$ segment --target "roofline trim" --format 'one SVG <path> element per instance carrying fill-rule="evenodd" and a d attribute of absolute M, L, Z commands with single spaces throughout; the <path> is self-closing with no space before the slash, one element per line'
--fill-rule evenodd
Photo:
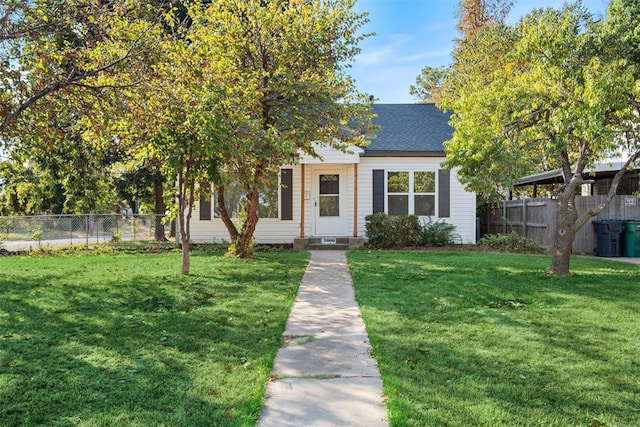
<path fill-rule="evenodd" d="M 446 157 L 445 151 L 413 151 L 391 150 L 366 150 L 362 156 L 365 157 Z"/>

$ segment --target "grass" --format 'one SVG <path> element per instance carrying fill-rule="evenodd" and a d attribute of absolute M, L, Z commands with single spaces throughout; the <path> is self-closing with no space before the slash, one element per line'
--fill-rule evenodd
<path fill-rule="evenodd" d="M 263 394 L 289 311 L 306 265 L 307 254 L 289 252 L 265 253 L 250 261 L 229 259 L 218 253 L 199 253 L 192 256 L 192 275 L 184 278 L 179 274 L 180 254 L 175 252 L 148 254 L 90 254 L 72 252 L 66 255 L 31 257 L 22 256 L 0 257 L 0 414 L 0 426 L 50 425 L 55 426 L 210 426 L 214 425 L 237 426 L 254 425 L 260 413 Z"/>
<path fill-rule="evenodd" d="M 352 251 L 348 255 L 357 296 L 381 372 L 391 426 L 640 426 L 640 270 L 638 266 L 590 258 L 575 258 L 572 262 L 572 275 L 568 278 L 556 278 L 544 273 L 550 262 L 549 256 L 476 253 L 366 251 Z"/>

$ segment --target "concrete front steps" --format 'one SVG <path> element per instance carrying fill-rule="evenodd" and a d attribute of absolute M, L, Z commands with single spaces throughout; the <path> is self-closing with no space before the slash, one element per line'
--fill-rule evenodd
<path fill-rule="evenodd" d="M 304 238 L 298 238 L 294 239 L 294 250 L 345 250 L 359 248 L 363 246 L 363 241 L 362 237 L 306 237 Z"/>

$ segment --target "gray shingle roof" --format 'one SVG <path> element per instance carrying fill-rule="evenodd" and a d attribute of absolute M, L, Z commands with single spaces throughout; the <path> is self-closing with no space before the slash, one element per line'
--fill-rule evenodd
<path fill-rule="evenodd" d="M 374 119 L 374 124 L 379 125 L 380 129 L 376 133 L 376 138 L 371 139 L 371 143 L 366 149 L 365 156 L 403 156 L 412 155 L 435 156 L 444 156 L 443 142 L 452 138 L 453 129 L 448 123 L 450 115 L 445 113 L 433 104 L 373 104 L 373 111 L 379 116 Z"/>

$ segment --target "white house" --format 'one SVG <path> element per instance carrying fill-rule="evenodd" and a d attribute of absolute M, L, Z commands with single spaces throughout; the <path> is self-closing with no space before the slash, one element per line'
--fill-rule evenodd
<path fill-rule="evenodd" d="M 456 232 L 464 243 L 476 243 L 476 194 L 465 191 L 454 172 L 443 171 L 440 165 L 445 158 L 443 142 L 451 138 L 453 130 L 448 124 L 449 116 L 431 104 L 375 104 L 374 111 L 378 116 L 373 122 L 381 127 L 367 148 L 352 147 L 344 153 L 319 144 L 315 147 L 321 158 L 301 156 L 299 164 L 282 167 L 272 192 L 261 197 L 260 217 L 255 234 L 255 243 L 294 243 L 297 248 L 305 248 L 309 238 L 325 238 L 325 242 L 332 242 L 336 238 L 350 238 L 352 247 L 366 239 L 365 216 L 378 212 L 385 212 L 391 215 L 414 214 L 424 219 L 443 220 L 456 225 Z M 191 226 L 192 241 L 198 243 L 228 241 L 229 237 L 221 220 L 217 218 L 214 199 L 201 201 L 194 211 Z"/>

